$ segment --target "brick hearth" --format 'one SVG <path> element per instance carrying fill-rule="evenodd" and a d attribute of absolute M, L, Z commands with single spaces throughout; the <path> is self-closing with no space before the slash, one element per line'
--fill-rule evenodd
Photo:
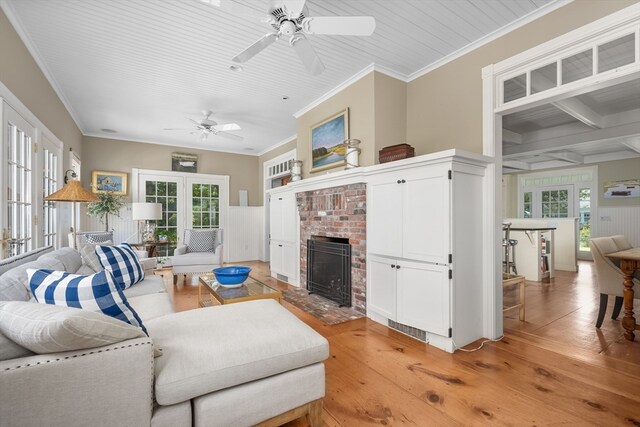
<path fill-rule="evenodd" d="M 296 195 L 300 219 L 300 284 L 301 288 L 307 289 L 307 241 L 312 235 L 350 239 L 349 243 L 352 247 L 351 273 L 352 285 L 352 307 L 359 313 L 366 314 L 366 183 L 357 183 L 349 185 L 298 193 Z"/>

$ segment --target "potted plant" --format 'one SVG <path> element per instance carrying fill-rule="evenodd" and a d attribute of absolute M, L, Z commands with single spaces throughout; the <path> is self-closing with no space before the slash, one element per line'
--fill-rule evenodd
<path fill-rule="evenodd" d="M 109 231 L 109 226 L 108 219 L 110 214 L 120 217 L 120 210 L 124 204 L 124 196 L 115 194 L 113 191 L 107 191 L 96 194 L 100 201 L 87 204 L 87 214 L 98 218 L 101 222 L 105 223 L 105 231 Z"/>

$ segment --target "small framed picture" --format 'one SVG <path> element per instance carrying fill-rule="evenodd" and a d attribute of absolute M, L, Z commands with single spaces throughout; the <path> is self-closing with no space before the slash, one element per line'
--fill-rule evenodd
<path fill-rule="evenodd" d="M 127 195 L 127 172 L 96 171 L 92 171 L 92 189 L 93 193 L 100 193 L 111 192 L 117 195 Z"/>
<path fill-rule="evenodd" d="M 172 153 L 172 171 L 186 172 L 197 173 L 197 155 L 190 154 L 184 153 Z"/>

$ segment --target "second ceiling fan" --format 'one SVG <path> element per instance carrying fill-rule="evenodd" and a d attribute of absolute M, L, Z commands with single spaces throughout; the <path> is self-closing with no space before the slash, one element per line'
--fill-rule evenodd
<path fill-rule="evenodd" d="M 271 0 L 268 7 L 266 23 L 272 27 L 271 31 L 233 58 L 233 62 L 244 63 L 280 38 L 286 38 L 304 65 L 313 76 L 322 73 L 325 67 L 309 41 L 305 35 L 341 35 L 368 36 L 372 34 L 376 26 L 375 18 L 368 16 L 333 16 L 313 17 L 309 16 L 305 0 Z M 233 4 L 228 0 L 219 2 L 221 8 L 228 4 L 229 10 L 233 10 Z"/>

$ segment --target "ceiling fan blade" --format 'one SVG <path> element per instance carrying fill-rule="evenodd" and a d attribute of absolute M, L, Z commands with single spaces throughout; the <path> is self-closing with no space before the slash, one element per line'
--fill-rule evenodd
<path fill-rule="evenodd" d="M 192 129 L 184 128 L 163 128 L 163 130 L 190 130 Z"/>
<path fill-rule="evenodd" d="M 189 120 L 198 126 L 202 125 L 201 124 L 201 122 L 191 118 L 187 117 L 188 121 Z"/>
<path fill-rule="evenodd" d="M 236 15 L 244 16 L 248 18 L 252 18 L 261 19 L 265 18 L 264 10 L 257 10 L 239 3 L 233 0 L 199 0 L 200 2 L 220 8 L 220 9 L 233 14 Z"/>
<path fill-rule="evenodd" d="M 306 0 L 282 0 L 283 8 L 286 14 L 289 19 L 297 19 L 301 14 L 305 4 Z"/>
<path fill-rule="evenodd" d="M 229 123 L 227 124 L 221 124 L 213 126 L 214 129 L 219 132 L 220 131 L 227 131 L 240 130 L 241 128 L 238 124 L 234 123 Z"/>
<path fill-rule="evenodd" d="M 278 35 L 275 33 L 269 33 L 254 43 L 242 52 L 233 58 L 232 59 L 234 62 L 243 63 L 247 61 L 267 47 L 273 43 L 278 39 Z"/>
<path fill-rule="evenodd" d="M 233 134 L 222 131 L 219 131 L 214 133 L 214 135 L 215 135 L 238 141 L 242 141 L 243 139 L 243 137 Z"/>
<path fill-rule="evenodd" d="M 343 35 L 368 36 L 372 34 L 376 26 L 375 18 L 370 16 L 337 16 L 333 17 L 308 17 L 303 19 L 302 26 L 304 32 L 308 34 Z"/>
<path fill-rule="evenodd" d="M 305 66 L 312 75 L 317 75 L 323 72 L 325 68 L 323 64 L 310 43 L 302 34 L 297 33 L 292 36 L 290 40 L 291 45 Z"/>

